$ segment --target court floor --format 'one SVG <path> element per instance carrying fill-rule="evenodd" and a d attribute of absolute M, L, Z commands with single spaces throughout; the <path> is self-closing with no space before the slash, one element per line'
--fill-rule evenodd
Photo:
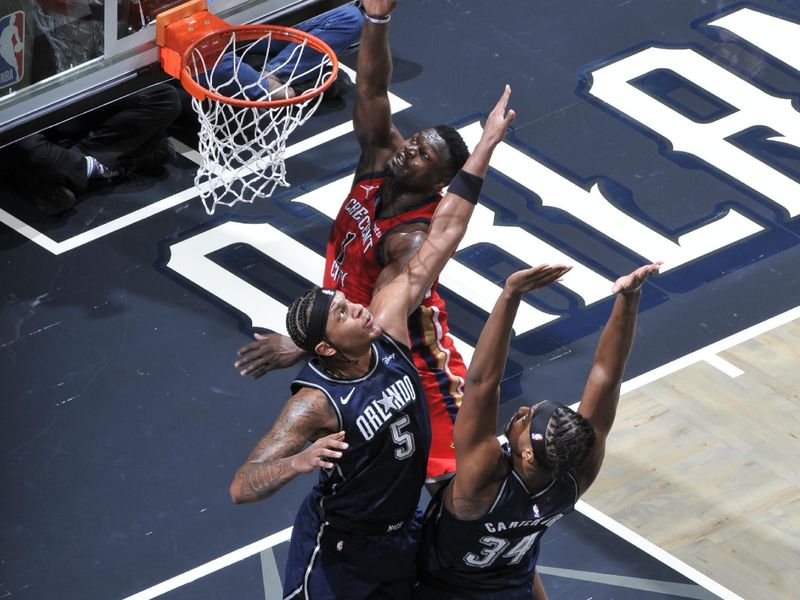
<path fill-rule="evenodd" d="M 454 1 L 401 3 L 391 23 L 394 73 L 391 89 L 395 123 L 404 134 L 438 122 L 454 125 L 474 144 L 483 118 L 508 82 L 518 120 L 497 152 L 468 235 L 441 280 L 458 344 L 468 356 L 506 275 L 523 265 L 566 260 L 575 267 L 563 284 L 527 300 L 520 311 L 503 388 L 503 418 L 534 397 L 577 402 L 601 327 L 610 311 L 612 280 L 648 260 L 665 260 L 663 272 L 646 285 L 634 349 L 604 469 L 574 514 L 554 526 L 543 540 L 540 567 L 550 599 L 793 598 L 800 581 L 797 358 L 800 309 L 800 162 L 798 117 L 800 6 L 792 1 L 725 2 L 648 0 L 547 3 Z M 235 507 L 227 496 L 231 475 L 272 422 L 288 393 L 291 370 L 250 382 L 234 370 L 235 351 L 261 329 L 281 329 L 287 302 L 321 276 L 326 232 L 347 191 L 359 150 L 351 128 L 352 98 L 326 104 L 290 141 L 287 188 L 255 203 L 206 214 L 193 186 L 197 154 L 176 140 L 181 153 L 162 174 L 93 192 L 63 219 L 45 217 L 5 187 L 0 198 L 0 269 L 3 309 L 0 315 L 0 376 L 2 380 L 0 599 L 277 598 L 294 510 L 314 479 L 301 476 L 264 503 Z"/>

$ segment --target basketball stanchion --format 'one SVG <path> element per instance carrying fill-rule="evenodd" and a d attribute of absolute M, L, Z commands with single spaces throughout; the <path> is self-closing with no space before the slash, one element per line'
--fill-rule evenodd
<path fill-rule="evenodd" d="M 286 188 L 285 149 L 288 136 L 307 121 L 319 105 L 324 92 L 338 76 L 338 61 L 332 49 L 319 38 L 297 29 L 269 24 L 233 26 L 207 11 L 205 0 L 191 0 L 157 16 L 156 37 L 162 69 L 179 80 L 189 94 L 200 124 L 198 152 L 203 159 L 194 180 L 208 214 L 213 214 L 218 205 L 230 206 L 270 196 L 278 185 Z M 261 75 L 256 83 L 240 81 L 239 75 L 242 64 L 255 68 Z M 281 64 L 268 67 L 269 58 L 280 46 L 288 57 Z M 292 83 L 303 81 L 303 93 L 289 98 Z M 274 76 L 279 69 L 282 77 Z"/>

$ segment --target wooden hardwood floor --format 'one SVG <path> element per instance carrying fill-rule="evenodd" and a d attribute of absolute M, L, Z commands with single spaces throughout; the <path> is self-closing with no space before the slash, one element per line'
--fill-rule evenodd
<path fill-rule="evenodd" d="M 623 394 L 614 428 L 609 440 L 603 471 L 583 500 L 747 600 L 798 598 L 800 586 L 800 320 L 794 320 L 730 347 L 717 355 L 726 373 L 703 359 Z"/>

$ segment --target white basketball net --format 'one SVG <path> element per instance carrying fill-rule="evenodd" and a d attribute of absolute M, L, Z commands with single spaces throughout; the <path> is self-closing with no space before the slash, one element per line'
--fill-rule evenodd
<path fill-rule="evenodd" d="M 232 206 L 239 202 L 251 203 L 257 198 L 269 197 L 277 186 L 289 187 L 285 176 L 286 140 L 293 130 L 306 122 L 319 105 L 321 98 L 319 94 L 302 102 L 273 108 L 244 108 L 210 99 L 200 100 L 193 98 L 191 102 L 200 122 L 198 150 L 203 160 L 194 179 L 208 214 L 213 214 L 218 205 Z M 231 98 L 268 101 L 285 98 L 287 88 L 300 79 L 306 87 L 318 88 L 331 76 L 331 58 L 310 48 L 306 43 L 289 42 L 293 47 L 288 59 L 270 70 L 267 65 L 272 38 L 271 32 L 254 42 L 237 42 L 236 33 L 232 32 L 226 47 L 215 62 L 207 65 L 199 51 L 195 51 L 188 62 L 188 67 L 193 78 L 209 90 Z M 239 81 L 239 70 L 244 60 L 263 75 L 258 82 L 245 85 Z M 268 76 L 285 65 L 291 65 L 291 75 L 279 86 L 269 90 Z M 232 75 L 222 76 L 222 58 L 231 51 L 238 57 L 233 64 Z M 298 72 L 298 65 L 305 52 L 305 58 L 313 55 L 317 62 L 313 68 Z M 258 46 L 260 52 L 250 52 Z"/>

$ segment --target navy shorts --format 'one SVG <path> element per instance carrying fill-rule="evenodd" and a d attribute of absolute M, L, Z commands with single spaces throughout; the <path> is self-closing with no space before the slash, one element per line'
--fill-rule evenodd
<path fill-rule="evenodd" d="M 383 598 L 387 599 L 408 600 L 415 580 L 415 557 L 421 534 L 421 524 L 418 517 L 397 533 L 376 536 L 347 533 L 335 530 L 323 524 L 315 508 L 315 498 L 310 493 L 300 506 L 294 524 L 284 578 L 284 599 L 301 600 L 345 599 L 350 600 Z"/>

